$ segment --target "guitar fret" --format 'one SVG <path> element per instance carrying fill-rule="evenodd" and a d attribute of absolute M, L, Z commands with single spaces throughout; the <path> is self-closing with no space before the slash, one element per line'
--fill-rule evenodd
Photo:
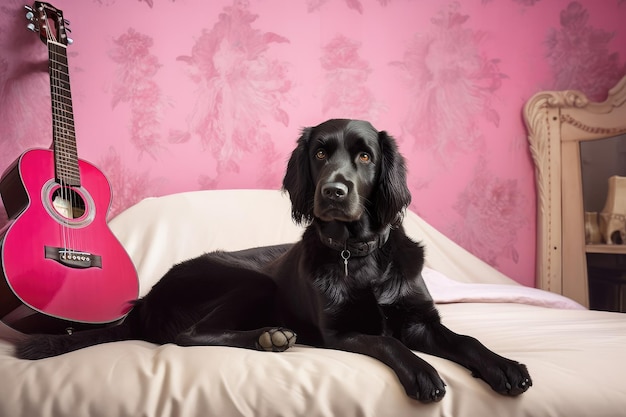
<path fill-rule="evenodd" d="M 59 150 L 59 153 L 58 158 L 67 162 L 71 162 L 74 158 L 76 155 L 76 153 L 74 152 L 70 152 L 62 150 Z M 68 165 L 67 168 L 67 169 L 71 169 L 72 167 Z"/>
<path fill-rule="evenodd" d="M 52 88 L 53 91 L 57 94 L 61 96 L 65 96 L 69 98 L 70 94 L 71 94 L 69 88 L 68 90 L 67 86 L 57 85 L 53 85 Z"/>
<path fill-rule="evenodd" d="M 55 112 L 54 116 L 56 116 L 58 120 L 58 125 L 64 127 L 68 130 L 73 130 L 73 120 L 72 115 L 67 112 Z"/>
<path fill-rule="evenodd" d="M 49 40 L 48 44 L 49 56 L 49 68 L 52 104 L 53 128 L 53 146 L 55 158 L 55 168 L 57 180 L 73 186 L 80 186 L 80 174 L 78 162 L 70 84 L 66 51 L 66 46 Z"/>
<path fill-rule="evenodd" d="M 60 155 L 59 156 L 61 157 L 65 155 L 69 155 L 70 156 L 75 154 L 75 152 L 72 152 L 72 148 L 66 147 L 61 148 L 63 149 L 59 148 Z M 75 151 L 75 148 L 74 149 Z"/>
<path fill-rule="evenodd" d="M 71 142 L 75 140 L 74 135 L 70 134 L 68 134 L 65 132 L 59 132 L 58 129 L 55 129 L 55 133 L 58 137 L 58 141 L 62 146 L 63 144 L 64 149 L 76 149 L 76 146 Z"/>
<path fill-rule="evenodd" d="M 58 124 L 58 126 L 64 128 L 69 131 L 73 131 L 74 130 L 73 119 L 70 118 L 65 116 L 56 115 L 59 117 Z"/>
<path fill-rule="evenodd" d="M 73 124 L 73 114 L 72 109 L 68 109 L 58 108 L 54 110 L 54 115 L 61 119 L 64 123 L 69 124 Z"/>
<path fill-rule="evenodd" d="M 56 115 L 65 119 L 73 122 L 73 114 L 72 109 L 71 109 L 58 108 L 54 110 Z"/>
<path fill-rule="evenodd" d="M 69 148 L 65 148 L 63 149 L 59 149 L 59 157 L 62 158 L 64 157 L 69 158 L 70 158 L 77 153 L 71 151 L 73 150 Z"/>

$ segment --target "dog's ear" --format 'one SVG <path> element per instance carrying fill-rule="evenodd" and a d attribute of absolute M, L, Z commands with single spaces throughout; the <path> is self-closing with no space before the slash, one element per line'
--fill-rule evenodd
<path fill-rule="evenodd" d="M 399 152 L 397 145 L 393 137 L 389 136 L 386 132 L 382 131 L 378 133 L 382 156 L 377 191 L 374 198 L 374 206 L 375 212 L 381 224 L 389 224 L 396 225 L 402 221 L 404 212 L 411 202 L 411 194 L 408 188 L 406 180 L 406 168 L 404 158 Z"/>
<path fill-rule="evenodd" d="M 315 190 L 315 186 L 311 177 L 309 161 L 308 149 L 312 128 L 304 128 L 295 148 L 292 153 L 287 165 L 286 172 L 283 181 L 283 189 L 289 193 L 292 206 L 292 217 L 296 223 L 300 224 L 310 222 L 313 218 L 313 202 Z"/>

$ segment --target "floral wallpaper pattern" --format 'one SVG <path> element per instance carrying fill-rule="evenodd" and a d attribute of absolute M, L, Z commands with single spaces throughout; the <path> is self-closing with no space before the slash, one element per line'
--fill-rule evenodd
<path fill-rule="evenodd" d="M 466 24 L 470 16 L 460 13 L 460 4 L 455 2 L 431 19 L 431 25 L 425 29 L 425 33 L 417 33 L 410 42 L 404 53 L 404 60 L 396 63 L 406 73 L 407 79 L 406 83 L 412 97 L 412 102 L 402 123 L 406 131 L 413 139 L 416 146 L 436 152 L 435 156 L 450 162 L 450 157 L 480 146 L 481 138 L 480 123 L 475 119 L 480 118 L 498 127 L 499 115 L 491 103 L 493 95 L 500 87 L 506 75 L 499 72 L 497 59 L 487 58 L 481 48 L 481 43 L 486 36 L 485 32 L 467 28 Z M 465 132 L 460 138 L 458 132 Z"/>
<path fill-rule="evenodd" d="M 626 72 L 626 0 L 428 0 L 139 0 L 55 0 L 50 3 L 64 11 L 75 41 L 68 50 L 79 156 L 97 165 L 108 176 L 113 192 L 110 217 L 146 197 L 202 189 L 249 188 L 279 188 L 287 159 L 302 128 L 335 117 L 364 118 L 396 138 L 408 162 L 412 209 L 453 240 L 522 284 L 534 286 L 535 260 L 535 199 L 534 174 L 521 113 L 524 102 L 540 89 L 578 89 L 599 101 Z M 0 171 L 4 171 L 25 149 L 51 145 L 51 122 L 46 47 L 27 29 L 22 1 L 4 0 L 0 8 Z M 10 220 L 0 208 L 0 228 Z"/>
<path fill-rule="evenodd" d="M 161 147 L 161 140 L 159 118 L 159 112 L 161 105 L 162 88 L 153 80 L 161 65 L 155 55 L 150 52 L 153 42 L 151 38 L 136 32 L 131 27 L 127 32 L 114 39 L 114 46 L 109 55 L 111 60 L 118 65 L 112 80 L 111 95 L 111 108 L 115 109 L 118 104 L 127 102 L 130 112 L 130 141 L 139 151 L 139 157 L 146 153 L 154 158 Z"/>
<path fill-rule="evenodd" d="M 546 40 L 548 48 L 548 57 L 555 79 L 555 89 L 569 89 L 574 88 L 584 91 L 588 96 L 597 100 L 603 99 L 607 90 L 615 84 L 612 80 L 621 78 L 626 72 L 626 65 L 623 54 L 620 56 L 619 52 L 611 48 L 611 42 L 615 35 L 614 31 L 599 27 L 595 27 L 590 24 L 590 11 L 578 2 L 571 2 L 560 13 L 560 27 L 551 29 Z M 620 1 L 623 10 L 625 1 Z"/>

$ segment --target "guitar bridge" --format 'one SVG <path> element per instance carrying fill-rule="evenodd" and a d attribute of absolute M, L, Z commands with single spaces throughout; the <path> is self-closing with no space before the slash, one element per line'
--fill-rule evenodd
<path fill-rule="evenodd" d="M 95 267 L 102 268 L 102 263 L 101 256 L 85 252 L 64 248 L 45 246 L 45 258 L 54 260 L 65 266 L 81 269 Z"/>

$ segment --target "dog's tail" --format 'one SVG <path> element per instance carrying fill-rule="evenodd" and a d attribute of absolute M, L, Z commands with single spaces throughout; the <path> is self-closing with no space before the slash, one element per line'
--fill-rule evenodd
<path fill-rule="evenodd" d="M 94 345 L 111 342 L 134 339 L 135 337 L 132 323 L 135 318 L 132 310 L 128 317 L 120 324 L 107 327 L 78 331 L 71 334 L 37 334 L 29 335 L 16 343 L 15 350 L 15 356 L 22 359 L 35 360 L 59 355 Z"/>

